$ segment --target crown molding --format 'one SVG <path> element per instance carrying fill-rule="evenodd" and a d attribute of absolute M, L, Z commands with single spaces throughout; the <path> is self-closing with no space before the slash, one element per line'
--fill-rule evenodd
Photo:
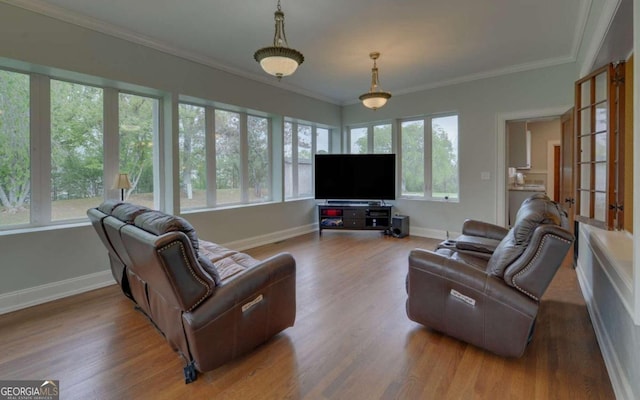
<path fill-rule="evenodd" d="M 225 72 L 237 76 L 255 81 L 339 106 L 341 101 L 289 84 L 266 76 L 255 74 L 226 65 L 214 59 L 203 56 L 194 52 L 185 51 L 155 39 L 116 25 L 106 23 L 100 20 L 46 3 L 40 0 L 0 0 L 0 2 L 14 6 L 65 22 L 137 44 Z"/>
<path fill-rule="evenodd" d="M 40 0 L 0 0 L 0 2 L 18 7 L 107 35 L 138 44 L 237 76 L 299 94 L 335 105 L 342 106 L 356 104 L 360 101 L 356 99 L 344 101 L 326 96 L 285 82 L 278 81 L 266 76 L 252 73 L 225 65 L 217 60 L 171 46 L 163 42 L 116 25 L 106 23 L 97 19 L 52 5 Z M 592 0 L 588 0 L 581 5 L 570 55 L 566 56 L 516 65 L 507 67 L 463 76 L 451 79 L 403 89 L 391 91 L 395 95 L 404 95 L 432 89 L 531 70 L 575 62 L 581 45 L 588 18 L 592 5 Z M 599 40 L 592 40 L 581 70 L 591 68 L 600 47 L 621 0 L 606 0 L 594 34 Z"/>
<path fill-rule="evenodd" d="M 590 42 L 586 44 L 587 48 L 585 52 L 585 57 L 581 65 L 579 65 L 579 77 L 589 74 L 593 68 L 593 65 L 602 46 L 618 9 L 622 1 L 623 0 L 605 0 L 602 11 L 595 27 L 593 35 Z"/>
<path fill-rule="evenodd" d="M 568 56 L 555 58 L 511 66 L 463 76 L 456 78 L 441 81 L 404 89 L 389 91 L 395 96 L 409 94 L 432 89 L 460 84 L 484 79 L 497 77 L 511 74 L 560 65 L 577 61 L 573 55 Z M 343 106 L 360 103 L 359 99 L 342 103 Z"/>

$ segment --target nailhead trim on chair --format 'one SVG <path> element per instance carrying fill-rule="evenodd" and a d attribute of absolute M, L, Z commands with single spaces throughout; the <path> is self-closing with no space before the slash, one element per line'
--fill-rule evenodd
<path fill-rule="evenodd" d="M 186 265 L 189 267 L 189 270 L 193 277 L 207 289 L 206 293 L 191 307 L 186 311 L 190 312 L 196 307 L 211 294 L 211 287 L 195 273 L 188 259 L 182 242 L 176 241 L 178 242 L 173 242 L 159 249 L 158 252 L 164 251 L 169 248 L 176 245 L 180 246 L 180 250 Z"/>
<path fill-rule="evenodd" d="M 539 301 L 539 298 L 522 288 L 517 284 L 516 280 L 520 275 L 525 273 L 532 266 L 535 261 L 539 256 L 541 252 L 545 242 L 548 237 L 551 236 L 557 239 L 566 243 L 571 244 L 571 242 L 567 240 L 556 235 L 550 234 L 546 234 L 542 239 L 540 245 L 537 250 L 533 258 L 528 265 L 515 275 L 511 280 L 515 288 L 516 288 L 525 294 L 537 301 Z"/>

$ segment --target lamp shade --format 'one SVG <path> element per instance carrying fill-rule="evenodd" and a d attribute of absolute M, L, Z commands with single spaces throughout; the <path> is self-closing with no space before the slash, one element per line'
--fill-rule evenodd
<path fill-rule="evenodd" d="M 116 182 L 115 187 L 117 189 L 130 189 L 131 187 L 132 186 L 127 173 L 119 173 L 116 178 Z"/>
<path fill-rule="evenodd" d="M 260 64 L 264 71 L 271 75 L 275 76 L 279 78 L 291 75 L 296 71 L 299 65 L 303 62 L 304 58 L 302 54 L 293 49 L 280 47 L 269 47 L 258 50 L 255 54 L 254 57 Z"/>
<path fill-rule="evenodd" d="M 389 92 L 372 92 L 364 94 L 359 97 L 365 107 L 375 110 L 382 107 L 386 104 L 388 100 L 391 96 Z"/>

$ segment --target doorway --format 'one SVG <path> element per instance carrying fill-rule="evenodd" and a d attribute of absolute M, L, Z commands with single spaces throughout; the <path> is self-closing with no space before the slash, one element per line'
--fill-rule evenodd
<path fill-rule="evenodd" d="M 509 218 L 509 209 L 508 205 L 509 195 L 509 184 L 507 123 L 509 121 L 517 121 L 521 120 L 532 121 L 538 121 L 558 119 L 572 106 L 568 105 L 562 107 L 497 114 L 496 122 L 497 138 L 497 146 L 498 152 L 496 174 L 496 224 L 507 227 Z M 553 172 L 548 170 L 547 163 L 547 157 L 543 157 L 543 167 L 529 168 L 529 182 L 543 180 L 545 184 L 555 178 L 550 179 L 546 177 L 547 171 L 553 176 Z M 540 156 L 537 143 L 532 142 L 532 157 L 536 157 Z M 547 154 L 547 145 L 545 141 L 543 154 Z M 556 140 L 560 140 L 559 132 Z M 544 179 L 539 177 L 544 175 Z"/>

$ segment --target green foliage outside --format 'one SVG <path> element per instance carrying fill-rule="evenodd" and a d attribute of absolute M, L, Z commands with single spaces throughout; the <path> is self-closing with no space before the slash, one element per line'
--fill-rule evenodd
<path fill-rule="evenodd" d="M 113 182 L 103 182 L 104 166 L 103 133 L 103 89 L 51 79 L 50 83 L 51 91 L 51 181 L 52 220 L 84 217 L 88 204 L 94 205 L 102 200 L 105 188 L 110 188 Z M 31 200 L 30 113 L 30 85 L 28 75 L 0 70 L 0 225 L 29 223 L 29 204 Z M 120 136 L 120 171 L 128 173 L 133 185 L 126 195 L 153 194 L 153 141 L 158 101 L 150 98 L 125 94 L 119 95 Z M 151 195 L 150 204 L 154 203 Z"/>
<path fill-rule="evenodd" d="M 3 213 L 8 213 L 12 214 L 27 211 L 30 192 L 30 176 L 29 155 L 30 143 L 29 124 L 30 112 L 29 79 L 27 75 L 4 71 L 0 71 L 0 204 Z"/>

